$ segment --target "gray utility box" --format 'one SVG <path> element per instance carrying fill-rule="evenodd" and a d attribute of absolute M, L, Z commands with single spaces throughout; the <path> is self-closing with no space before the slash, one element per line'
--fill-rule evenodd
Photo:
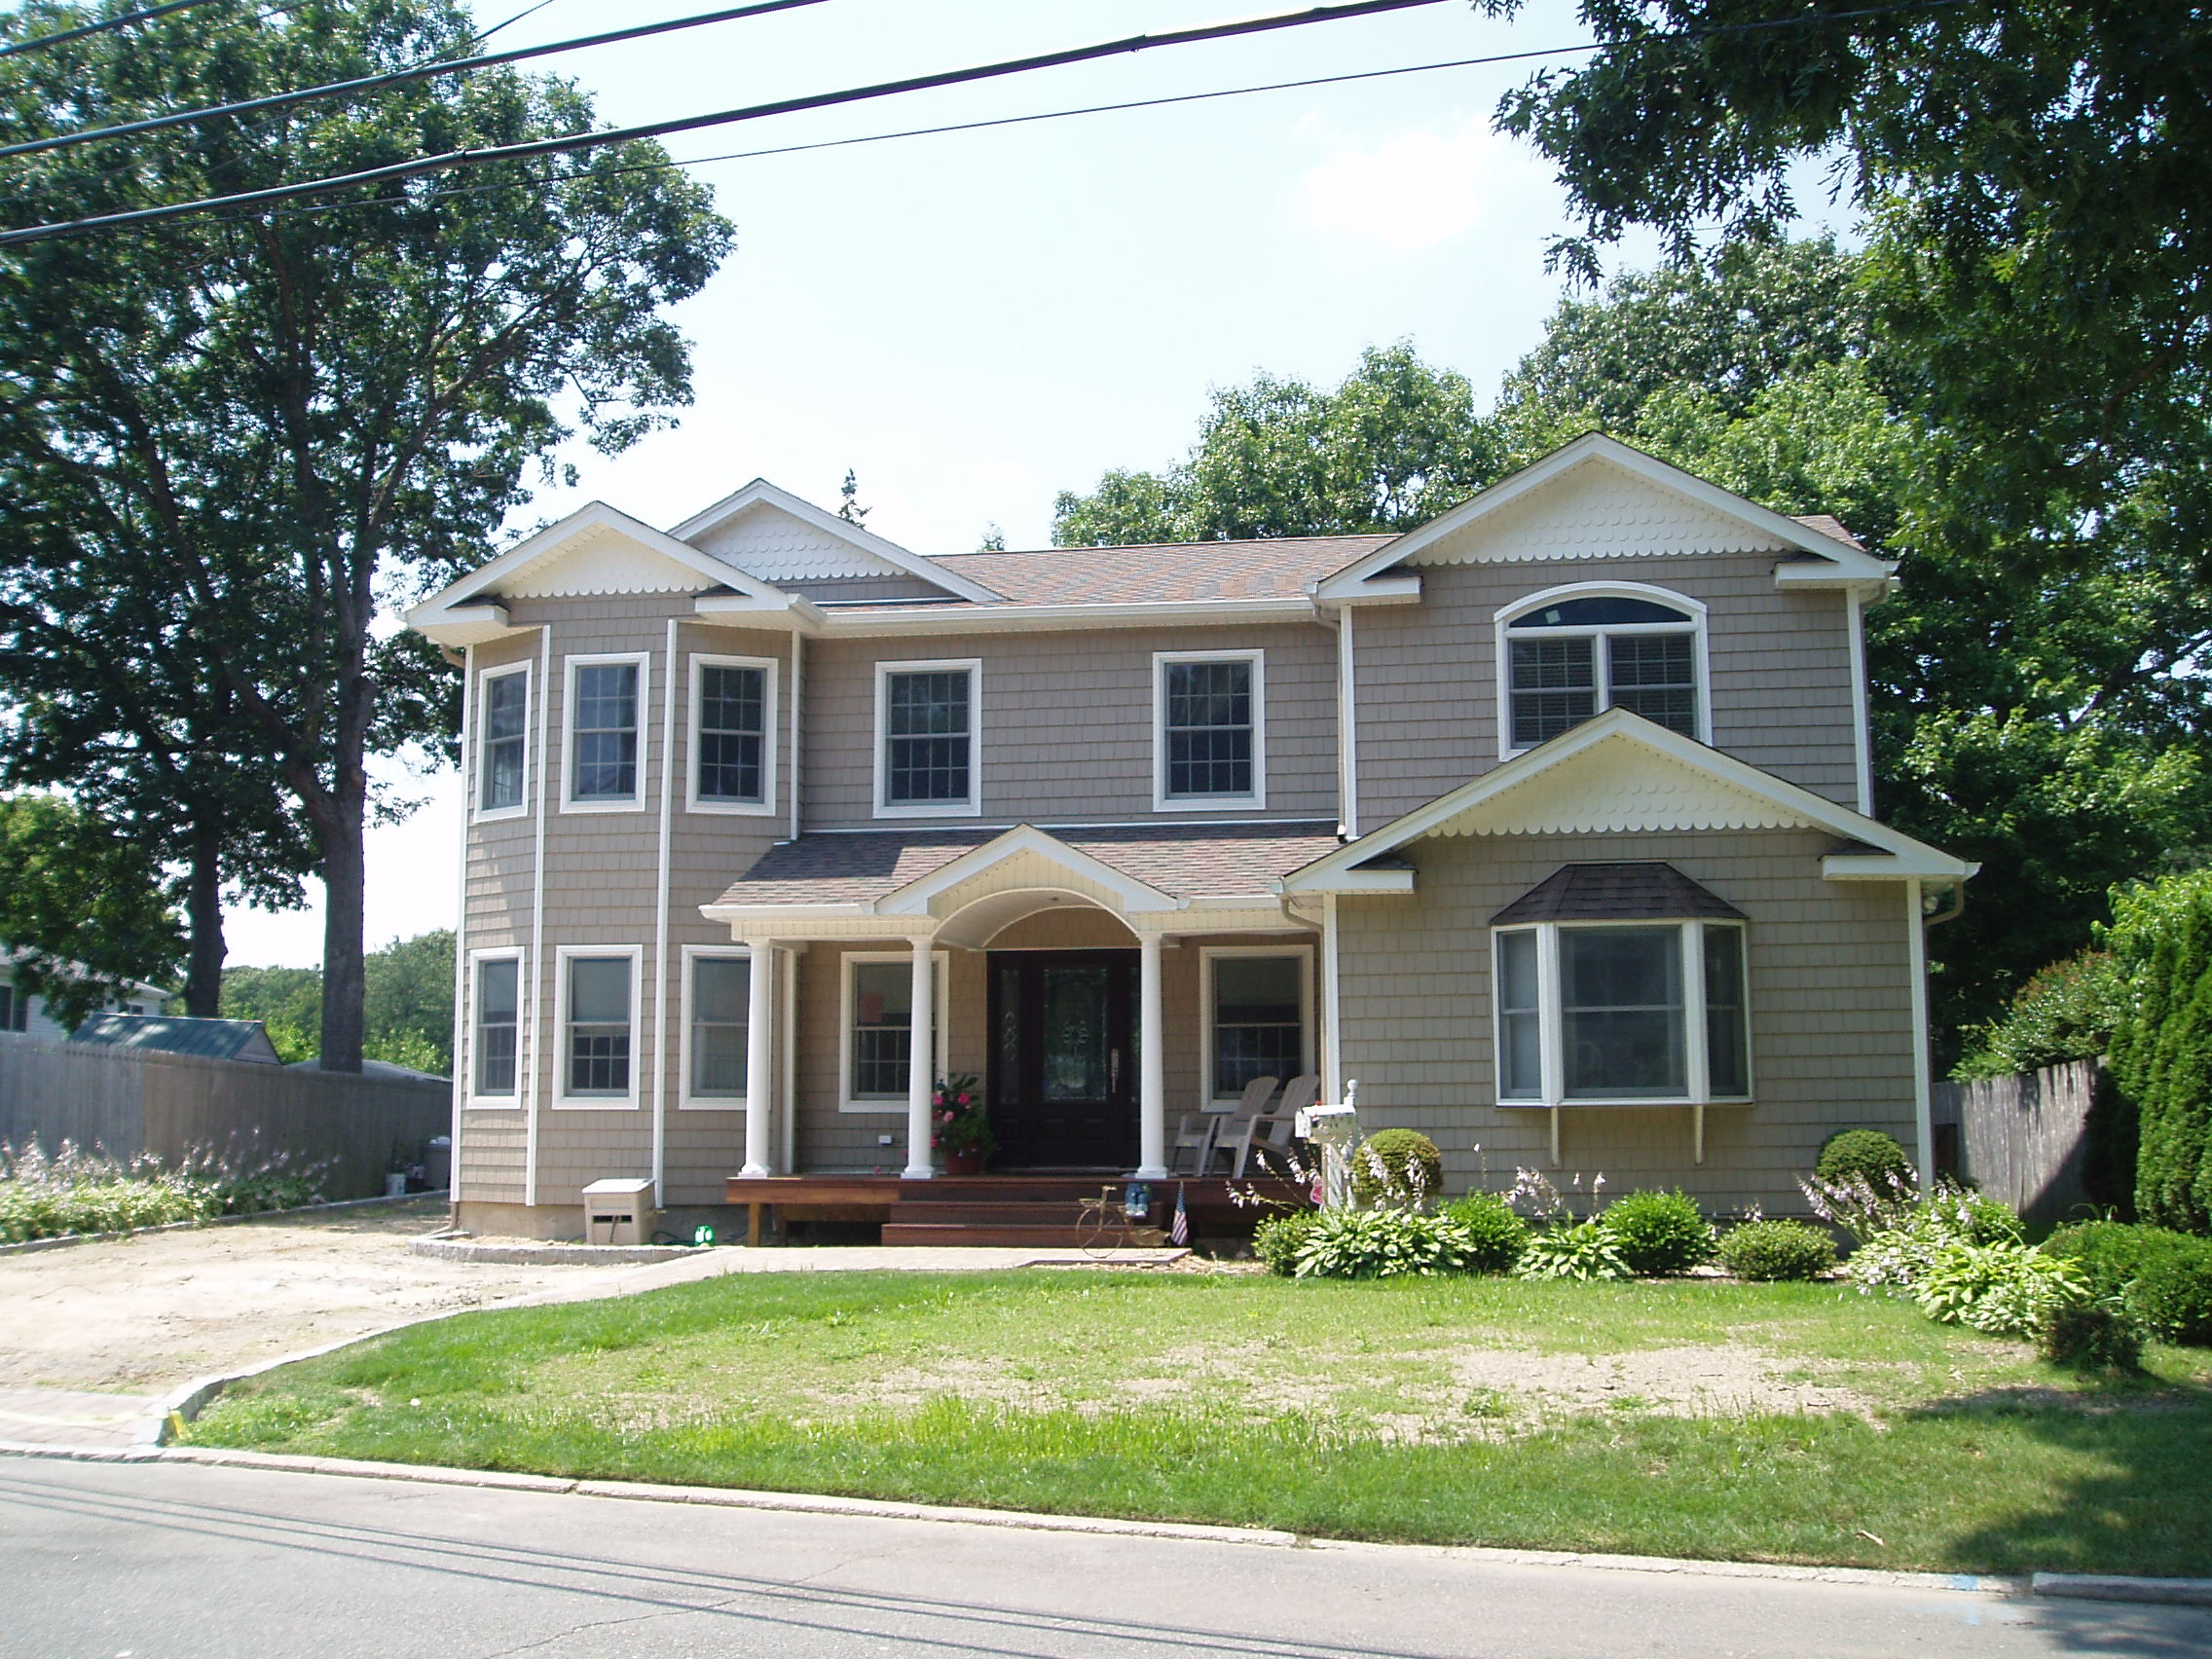
<path fill-rule="evenodd" d="M 588 1244 L 642 1245 L 648 1241 L 651 1222 L 657 1217 L 651 1201 L 652 1181 L 645 1179 L 608 1178 L 589 1183 L 582 1190 L 585 1217 L 585 1235 Z"/>

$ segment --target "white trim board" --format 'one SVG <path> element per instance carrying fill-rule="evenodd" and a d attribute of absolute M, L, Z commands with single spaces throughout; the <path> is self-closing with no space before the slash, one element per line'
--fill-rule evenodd
<path fill-rule="evenodd" d="M 984 585 L 933 565 L 928 559 L 818 506 L 760 477 L 682 522 L 669 533 L 674 540 L 694 546 L 749 511 L 761 507 L 775 509 L 815 531 L 849 544 L 857 554 L 885 567 L 916 576 L 954 596 L 980 604 L 992 604 L 1002 597 Z"/>

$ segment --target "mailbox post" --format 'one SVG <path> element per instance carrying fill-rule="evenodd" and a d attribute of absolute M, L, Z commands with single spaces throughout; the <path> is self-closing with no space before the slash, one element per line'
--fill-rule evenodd
<path fill-rule="evenodd" d="M 1323 1206 L 1329 1210 L 1348 1207 L 1350 1200 L 1349 1157 L 1361 1138 L 1354 1103 L 1356 1081 L 1346 1086 L 1345 1102 L 1333 1105 L 1318 1104 L 1299 1112 L 1294 1129 L 1298 1136 L 1319 1146 L 1323 1180 Z"/>

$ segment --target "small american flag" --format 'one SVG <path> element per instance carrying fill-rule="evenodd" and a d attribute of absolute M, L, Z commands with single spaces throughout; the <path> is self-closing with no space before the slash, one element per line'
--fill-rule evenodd
<path fill-rule="evenodd" d="M 1183 1187 L 1179 1182 L 1177 1194 L 1177 1200 L 1170 1231 L 1170 1241 L 1177 1246 L 1188 1246 L 1190 1239 L 1190 1231 Z"/>

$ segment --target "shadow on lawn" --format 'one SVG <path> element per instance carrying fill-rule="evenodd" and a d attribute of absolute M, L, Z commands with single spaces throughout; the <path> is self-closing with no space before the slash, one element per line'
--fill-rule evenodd
<path fill-rule="evenodd" d="M 2029 1385 L 1991 1388 L 1932 1403 L 1902 1415 L 1902 1421 L 1972 1422 L 1998 1436 L 2066 1454 L 2073 1474 L 2054 1480 L 2036 1508 L 1994 1521 L 1950 1541 L 1959 1559 L 1988 1561 L 2002 1569 L 2120 1573 L 2153 1576 L 2198 1576 L 2212 1571 L 2212 1386 L 2111 1376 L 2077 1389 Z M 2117 1620 L 2109 1604 L 2081 1604 L 2084 1641 Z"/>

